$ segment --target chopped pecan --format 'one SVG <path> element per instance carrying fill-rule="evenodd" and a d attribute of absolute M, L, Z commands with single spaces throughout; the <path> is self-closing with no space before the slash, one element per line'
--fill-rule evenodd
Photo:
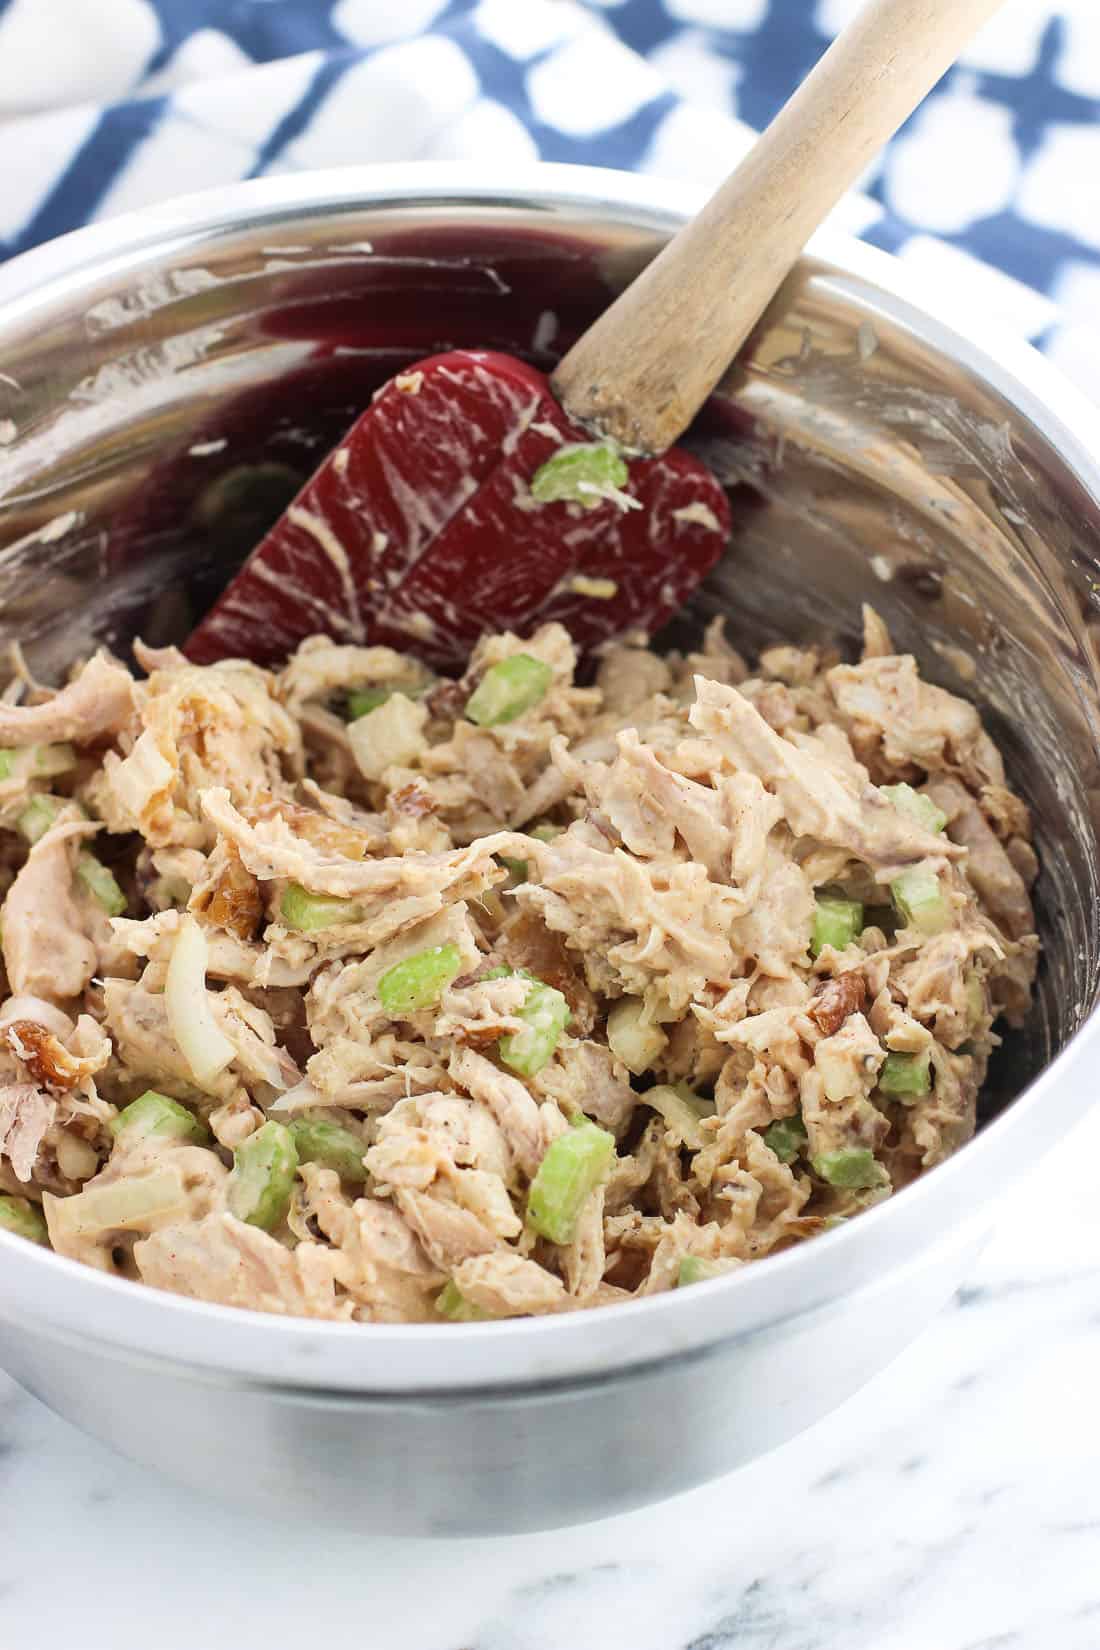
<path fill-rule="evenodd" d="M 484 957 L 475 969 L 462 974 L 451 982 L 451 989 L 461 989 L 480 982 L 494 969 L 501 966 L 500 959 L 494 956 Z"/>
<path fill-rule="evenodd" d="M 505 1027 L 490 1025 L 465 1026 L 458 1029 L 454 1034 L 456 1041 L 466 1046 L 477 1048 L 488 1047 L 497 1043 L 505 1032 Z"/>
<path fill-rule="evenodd" d="M 434 798 L 415 782 L 411 782 L 388 795 L 386 803 L 387 809 L 410 818 L 420 819 L 436 812 L 437 805 Z"/>
<path fill-rule="evenodd" d="M 444 680 L 439 682 L 426 697 L 424 701 L 432 717 L 439 720 L 455 720 L 460 716 L 471 693 L 473 684 L 467 681 Z"/>
<path fill-rule="evenodd" d="M 227 858 L 214 885 L 196 904 L 195 908 L 202 910 L 210 922 L 227 930 L 242 941 L 249 942 L 255 938 L 263 916 L 263 901 L 258 881 L 244 866 L 235 847 L 227 844 Z"/>
<path fill-rule="evenodd" d="M 810 1015 L 827 1037 L 834 1035 L 851 1014 L 861 1011 L 865 1005 L 867 993 L 866 983 L 861 970 L 851 970 L 823 982 L 809 1010 Z"/>
<path fill-rule="evenodd" d="M 70 1089 L 102 1068 L 102 1058 L 76 1056 L 66 1049 L 56 1036 L 40 1023 L 29 1019 L 17 1019 L 4 1028 L 4 1038 L 11 1052 L 23 1063 L 32 1079 L 38 1084 L 55 1088 Z"/>
<path fill-rule="evenodd" d="M 363 860 L 377 843 L 377 837 L 370 831 L 354 824 L 339 821 L 289 800 L 272 798 L 250 809 L 241 809 L 249 824 L 281 818 L 297 836 L 318 848 L 354 860 Z"/>
<path fill-rule="evenodd" d="M 511 917 L 497 944 L 497 951 L 509 966 L 525 970 L 544 983 L 560 991 L 571 1009 L 574 1018 L 569 1028 L 572 1035 L 584 1038 L 591 1032 L 596 1020 L 596 1001 L 582 976 L 574 966 L 561 937 L 547 929 L 536 915 L 522 910 Z"/>
<path fill-rule="evenodd" d="M 982 810 L 997 836 L 1003 841 L 1015 837 L 1020 837 L 1027 841 L 1031 840 L 1032 832 L 1030 813 L 1024 801 L 1005 787 L 997 785 L 987 785 L 980 788 L 979 801 Z"/>

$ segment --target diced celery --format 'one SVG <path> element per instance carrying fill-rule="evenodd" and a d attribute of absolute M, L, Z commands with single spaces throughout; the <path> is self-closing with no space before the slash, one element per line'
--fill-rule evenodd
<path fill-rule="evenodd" d="M 614 447 L 607 443 L 571 443 L 563 445 L 536 471 L 530 486 L 531 495 L 539 503 L 563 501 L 579 503 L 586 508 L 594 508 L 612 492 L 622 489 L 629 479 L 628 467 Z"/>
<path fill-rule="evenodd" d="M 294 1139 L 288 1127 L 270 1119 L 239 1145 L 234 1154 L 234 1167 L 228 1182 L 227 1201 L 230 1213 L 243 1222 L 271 1231 L 285 1219 L 290 1203 L 298 1161 Z"/>
<path fill-rule="evenodd" d="M 684 1085 L 658 1085 L 646 1092 L 641 1098 L 643 1104 L 657 1111 L 672 1134 L 693 1152 L 701 1149 L 706 1141 L 701 1126 L 703 1119 L 715 1113 L 714 1103 L 700 1098 Z"/>
<path fill-rule="evenodd" d="M 806 1128 L 800 1112 L 788 1117 L 775 1120 L 764 1129 L 762 1139 L 783 1163 L 790 1164 L 804 1152 L 808 1137 Z"/>
<path fill-rule="evenodd" d="M 528 861 L 499 855 L 497 857 L 505 869 L 509 872 L 510 882 L 507 886 L 512 887 L 518 886 L 528 880 Z"/>
<path fill-rule="evenodd" d="M 532 983 L 523 1004 L 515 1013 L 524 1023 L 523 1030 L 501 1037 L 498 1047 L 502 1062 L 522 1076 L 534 1076 L 549 1061 L 571 1016 L 567 1001 L 560 991 L 537 980 Z"/>
<path fill-rule="evenodd" d="M 10 779 L 16 772 L 25 777 L 52 777 L 71 770 L 76 766 L 76 755 L 73 745 L 66 743 L 60 743 L 18 748 L 0 748 L 0 781 Z"/>
<path fill-rule="evenodd" d="M 362 1138 L 346 1127 L 328 1121 L 300 1118 L 288 1125 L 300 1162 L 315 1162 L 334 1171 L 344 1180 L 351 1184 L 364 1184 L 368 1177 L 363 1162 L 366 1144 Z"/>
<path fill-rule="evenodd" d="M 15 1196 L 0 1195 L 0 1229 L 44 1246 L 49 1244 L 46 1221 L 39 1207 L 27 1199 Z"/>
<path fill-rule="evenodd" d="M 864 1189 L 884 1184 L 888 1178 L 886 1170 L 875 1158 L 868 1148 L 845 1148 L 816 1155 L 812 1160 L 814 1171 L 823 1179 L 835 1187 L 846 1189 Z"/>
<path fill-rule="evenodd" d="M 451 943 L 422 951 L 394 965 L 383 974 L 378 983 L 378 997 L 385 1012 L 393 1018 L 430 1007 L 438 1001 L 444 990 L 461 971 L 461 957 L 457 944 Z"/>
<path fill-rule="evenodd" d="M 987 1010 L 984 986 L 978 973 L 972 969 L 967 974 L 965 980 L 965 990 L 970 1026 L 973 1028 L 979 1025 L 986 1017 Z"/>
<path fill-rule="evenodd" d="M 148 887 L 148 897 L 154 909 L 185 908 L 188 904 L 193 887 L 184 878 L 177 876 L 162 876 L 155 879 Z"/>
<path fill-rule="evenodd" d="M 76 876 L 111 917 L 121 915 L 126 909 L 126 899 L 115 877 L 89 850 L 80 850 L 76 865 Z M 32 797 L 18 817 L 18 827 L 31 845 L 40 840 L 55 822 L 63 804 L 55 797 L 40 794 Z"/>
<path fill-rule="evenodd" d="M 489 1315 L 464 1297 L 453 1280 L 447 1282 L 436 1298 L 435 1305 L 436 1311 L 452 1321 L 460 1322 L 485 1320 Z"/>
<path fill-rule="evenodd" d="M 895 907 L 904 924 L 915 929 L 927 937 L 933 937 L 948 928 L 951 923 L 951 913 L 936 872 L 926 865 L 917 865 L 901 873 L 890 885 Z"/>
<path fill-rule="evenodd" d="M 615 1158 L 615 1141 L 611 1134 L 587 1120 L 574 1125 L 553 1140 L 544 1155 L 529 1190 L 527 1208 L 528 1221 L 536 1231 L 556 1244 L 567 1244 L 572 1241 L 579 1216 L 587 1197 L 610 1174 Z"/>
<path fill-rule="evenodd" d="M 685 1287 L 715 1278 L 726 1274 L 732 1269 L 729 1264 L 693 1255 L 687 1255 L 680 1259 L 677 1280 L 677 1287 Z"/>
<path fill-rule="evenodd" d="M 347 721 L 355 721 L 384 704 L 398 691 L 413 700 L 423 697 L 431 684 L 430 680 L 415 682 L 394 682 L 387 686 L 365 687 L 349 691 L 346 702 Z"/>
<path fill-rule="evenodd" d="M 932 1085 L 931 1076 L 930 1054 L 927 1050 L 922 1053 L 912 1053 L 888 1052 L 878 1078 L 878 1086 L 882 1093 L 901 1096 L 922 1096 L 929 1093 Z"/>
<path fill-rule="evenodd" d="M 354 721 L 376 709 L 387 701 L 394 689 L 378 687 L 349 692 L 347 700 L 347 720 Z"/>
<path fill-rule="evenodd" d="M 564 833 L 566 827 L 547 822 L 535 826 L 529 831 L 525 833 L 537 841 L 544 843 L 548 843 Z"/>
<path fill-rule="evenodd" d="M 126 898 L 113 874 L 89 851 L 82 849 L 78 855 L 75 870 L 76 876 L 108 915 L 114 917 L 122 915 L 127 907 Z"/>
<path fill-rule="evenodd" d="M 632 997 L 624 997 L 614 1004 L 607 1016 L 607 1039 L 612 1052 L 633 1075 L 640 1076 L 650 1067 L 667 1045 L 668 1039 L 661 1027 L 646 1020 L 643 1000 Z"/>
<path fill-rule="evenodd" d="M 389 769 L 407 767 L 415 763 L 424 747 L 424 728 L 429 717 L 426 708 L 395 687 L 382 703 L 348 725 L 348 740 L 357 766 L 362 776 L 372 782 L 379 782 Z"/>
<path fill-rule="evenodd" d="M 34 770 L 37 775 L 43 777 L 52 777 L 71 770 L 77 766 L 77 756 L 73 745 L 69 743 L 57 743 L 33 747 Z"/>
<path fill-rule="evenodd" d="M 528 654 L 519 653 L 498 662 L 487 669 L 465 705 L 464 716 L 479 726 L 488 727 L 511 722 L 535 706 L 544 696 L 552 680 L 551 666 Z"/>
<path fill-rule="evenodd" d="M 864 909 L 861 902 L 840 896 L 826 894 L 816 896 L 810 949 L 812 956 L 817 957 L 827 945 L 841 951 L 862 932 L 864 924 Z"/>
<path fill-rule="evenodd" d="M 204 1123 L 182 1104 L 158 1091 L 149 1089 L 119 1112 L 110 1124 L 110 1129 L 120 1143 L 128 1145 L 153 1137 L 185 1139 L 202 1145 L 209 1141 L 209 1133 Z"/>
<path fill-rule="evenodd" d="M 60 809 L 60 804 L 56 798 L 43 795 L 33 796 L 19 815 L 17 823 L 20 831 L 33 846 L 52 826 Z"/>
<path fill-rule="evenodd" d="M 889 799 L 897 811 L 919 826 L 933 833 L 943 831 L 948 817 L 931 798 L 917 791 L 905 782 L 894 785 L 881 787 L 882 794 Z"/>
<path fill-rule="evenodd" d="M 299 931 L 312 932 L 342 923 L 346 924 L 360 920 L 361 906 L 354 900 L 310 893 L 298 884 L 288 883 L 280 904 L 280 914 L 286 926 Z"/>

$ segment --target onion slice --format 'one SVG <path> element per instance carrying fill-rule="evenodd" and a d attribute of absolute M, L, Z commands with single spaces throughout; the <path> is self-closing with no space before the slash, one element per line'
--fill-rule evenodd
<path fill-rule="evenodd" d="M 235 1057 L 237 1050 L 216 1024 L 206 989 L 207 941 L 193 915 L 186 915 L 181 922 L 168 966 L 165 987 L 165 1002 L 170 1027 L 197 1084 L 205 1088 Z"/>

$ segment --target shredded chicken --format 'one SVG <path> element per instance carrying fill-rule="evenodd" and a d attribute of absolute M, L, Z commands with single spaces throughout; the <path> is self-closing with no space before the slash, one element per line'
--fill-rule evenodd
<path fill-rule="evenodd" d="M 859 664 L 819 647 L 769 646 L 753 672 L 712 624 L 698 651 L 661 657 L 636 641 L 602 648 L 593 687 L 575 684 L 576 651 L 562 626 L 483 638 L 460 682 L 439 682 L 411 655 L 311 637 L 279 673 L 238 661 L 197 668 L 175 649 L 135 648 L 146 679 L 99 655 L 42 703 L 0 703 L 0 744 L 79 748 L 41 766 L 30 752 L 0 794 L 6 843 L 2 946 L 9 996 L 0 1003 L 0 1194 L 41 1201 L 53 1248 L 88 1265 L 198 1300 L 360 1325 L 490 1319 L 593 1309 L 734 1270 L 854 1215 L 939 1163 L 969 1139 L 998 1024 L 1027 1016 L 1038 952 L 1030 890 L 1038 870 L 1028 817 L 973 706 L 926 683 L 868 608 Z M 464 714 L 472 692 L 523 654 L 538 690 L 497 724 Z M 360 693 L 382 718 L 349 729 Z"/>
<path fill-rule="evenodd" d="M 96 969 L 97 951 L 87 935 L 75 894 L 74 865 L 79 839 L 58 825 L 34 845 L 10 888 L 3 905 L 3 955 L 8 978 L 15 994 L 26 993 L 59 1002 L 79 998 Z"/>
<path fill-rule="evenodd" d="M 22 707 L 0 699 L 0 746 L 11 747 L 72 741 L 87 745 L 119 733 L 129 722 L 134 707 L 135 683 L 130 673 L 112 660 L 98 654 L 92 657 L 74 680 L 43 703 Z"/>

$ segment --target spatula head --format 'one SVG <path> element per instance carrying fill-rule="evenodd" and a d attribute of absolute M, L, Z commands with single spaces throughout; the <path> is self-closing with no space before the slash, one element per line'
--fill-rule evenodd
<path fill-rule="evenodd" d="M 391 644 L 443 669 L 460 666 L 484 631 L 510 628 L 523 633 L 551 618 L 565 623 L 582 650 L 633 628 L 653 633 L 678 609 L 720 555 L 729 534 L 729 510 L 722 487 L 700 462 L 677 448 L 657 459 L 631 461 L 623 498 L 600 499 L 593 508 L 571 501 L 537 503 L 529 487 L 534 474 L 565 444 L 591 439 L 563 414 L 543 373 L 511 357 L 487 352 L 457 351 L 427 359 L 390 380 L 268 533 L 185 645 L 197 663 L 236 655 L 274 663 L 312 633 L 324 632 L 341 641 Z"/>

